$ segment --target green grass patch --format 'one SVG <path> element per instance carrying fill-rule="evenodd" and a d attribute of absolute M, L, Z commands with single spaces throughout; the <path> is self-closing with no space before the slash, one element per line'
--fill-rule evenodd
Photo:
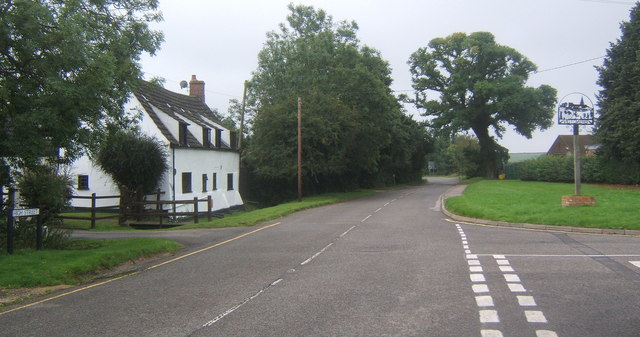
<path fill-rule="evenodd" d="M 340 202 L 370 195 L 376 192 L 372 190 L 364 190 L 360 191 L 343 193 L 333 193 L 303 198 L 302 202 L 296 201 L 280 204 L 275 206 L 248 211 L 242 211 L 227 215 L 221 219 L 214 219 L 210 222 L 202 221 L 198 224 L 191 224 L 173 228 L 176 229 L 201 228 L 216 228 L 227 227 L 252 226 L 258 223 L 273 220 L 301 210 Z"/>
<path fill-rule="evenodd" d="M 574 184 L 514 181 L 484 180 L 469 185 L 465 191 L 463 196 L 446 199 L 446 209 L 456 214 L 476 218 L 517 223 L 524 223 L 597 228 L 626 229 L 640 229 L 640 190 L 628 188 L 582 184 L 582 194 L 594 196 L 596 200 L 596 206 L 568 207 L 564 208 L 560 205 L 562 196 L 574 194 Z"/>
<path fill-rule="evenodd" d="M 74 240 L 71 248 L 64 250 L 51 250 L 37 251 L 28 249 L 18 250 L 12 255 L 0 254 L 0 287 L 7 288 L 46 286 L 64 284 L 75 285 L 95 278 L 99 272 L 104 271 L 131 260 L 160 253 L 177 251 L 181 246 L 176 242 L 164 239 L 156 239 L 145 238 L 141 239 L 103 240 Z"/>
<path fill-rule="evenodd" d="M 63 228 L 72 229 L 77 229 L 97 231 L 119 231 L 134 230 L 127 226 L 120 226 L 118 223 L 118 218 L 110 218 L 108 219 L 96 219 L 96 229 L 91 229 L 91 221 L 82 219 L 63 219 Z M 91 217 L 91 212 L 67 212 L 61 214 L 61 216 L 80 217 Z M 109 213 L 97 212 L 95 217 L 101 217 L 117 215 L 117 213 Z"/>

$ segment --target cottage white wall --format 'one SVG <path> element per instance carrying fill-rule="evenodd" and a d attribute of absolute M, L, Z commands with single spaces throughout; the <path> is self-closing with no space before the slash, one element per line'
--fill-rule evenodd
<path fill-rule="evenodd" d="M 68 173 L 72 179 L 74 188 L 74 195 L 81 196 L 91 196 L 93 192 L 98 196 L 115 196 L 119 195 L 119 191 L 112 179 L 101 170 L 98 165 L 93 163 L 88 156 L 85 155 L 74 162 L 67 170 Z M 120 203 L 118 198 L 108 199 L 96 199 L 96 206 L 100 207 L 105 206 L 116 206 Z M 87 175 L 89 179 L 89 190 L 80 190 L 78 184 L 78 175 Z M 74 198 L 72 201 L 72 206 L 77 207 L 91 207 L 91 200 L 87 199 Z"/>
<path fill-rule="evenodd" d="M 202 199 L 207 198 L 208 194 L 212 196 L 213 204 L 212 210 L 217 210 L 242 205 L 243 201 L 238 190 L 239 184 L 239 154 L 235 152 L 225 151 L 181 148 L 172 149 L 172 154 L 175 155 L 175 200 L 191 200 L 195 197 Z M 182 193 L 182 173 L 191 171 L 192 193 Z M 233 174 L 233 190 L 228 190 L 227 183 L 227 174 Z M 207 174 L 207 191 L 203 193 L 202 186 L 202 175 Z M 213 191 L 213 173 L 217 173 L 217 189 Z M 191 210 L 191 207 L 183 206 L 183 210 Z M 204 207 L 202 203 L 199 207 Z"/>
<path fill-rule="evenodd" d="M 169 170 L 164 175 L 160 184 L 160 190 L 164 192 L 161 196 L 161 200 L 191 200 L 195 197 L 205 199 L 208 195 L 212 196 L 213 204 L 212 211 L 243 205 L 243 201 L 238 190 L 239 184 L 239 154 L 236 152 L 211 149 L 185 148 L 170 148 L 168 140 L 164 137 L 155 123 L 145 111 L 138 100 L 133 95 L 125 106 L 126 111 L 132 114 L 141 113 L 141 119 L 138 126 L 143 134 L 154 136 L 165 144 L 169 156 L 168 161 Z M 118 195 L 120 191 L 110 177 L 101 171 L 86 155 L 69 166 L 68 171 L 74 181 L 75 195 L 84 196 L 90 196 L 94 192 L 97 196 Z M 182 193 L 182 172 L 192 172 L 192 193 Z M 163 123 L 169 128 L 176 138 L 178 122 L 162 112 L 155 111 L 161 119 L 170 119 Z M 87 175 L 89 179 L 89 190 L 78 190 L 78 175 Z M 72 203 L 73 207 L 90 207 L 91 200 L 74 198 Z M 97 206 L 112 206 L 118 204 L 118 199 L 97 199 Z M 201 180 L 203 174 L 208 174 L 207 192 L 202 192 Z M 227 173 L 233 173 L 233 190 L 227 190 Z M 217 173 L 217 190 L 212 190 L 213 172 Z M 192 206 L 178 206 L 177 211 L 192 211 Z M 203 132 L 196 132 L 193 124 L 188 127 L 195 136 Z M 223 138 L 229 139 L 229 131 L 223 128 Z M 205 203 L 199 203 L 199 210 L 205 211 Z M 175 169 L 175 177 L 171 176 Z M 175 181 L 175 190 L 173 185 Z"/>

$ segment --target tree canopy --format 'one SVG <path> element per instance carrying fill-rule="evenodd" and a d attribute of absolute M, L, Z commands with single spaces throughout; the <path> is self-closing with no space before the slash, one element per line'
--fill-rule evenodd
<path fill-rule="evenodd" d="M 104 133 L 106 123 L 127 123 L 122 108 L 136 79 L 141 77 L 139 58 L 143 52 L 154 53 L 161 43 L 162 33 L 150 30 L 148 23 L 162 19 L 157 10 L 158 0 L 73 0 L 69 1 L 51 0 L 36 1 L 28 0 L 3 1 L 0 7 L 0 130 L 3 136 L 0 140 L 0 157 L 14 165 L 28 166 L 44 157 L 56 157 L 55 149 L 64 148 L 66 161 L 74 159 Z"/>
<path fill-rule="evenodd" d="M 415 105 L 420 109 L 424 109 L 424 115 L 431 117 L 430 125 L 437 129 L 442 129 L 451 134 L 471 130 L 479 140 L 483 171 L 486 177 L 493 178 L 497 175 L 497 165 L 506 150 L 496 143 L 491 131 L 500 139 L 506 129 L 506 125 L 510 125 L 521 135 L 530 139 L 534 130 L 551 126 L 556 98 L 556 89 L 546 85 L 535 88 L 525 86 L 530 73 L 536 70 L 536 66 L 529 60 L 514 49 L 497 43 L 493 35 L 487 32 L 477 32 L 468 35 L 464 33 L 455 33 L 447 37 L 434 39 L 425 47 L 419 49 L 411 55 L 409 62 L 413 83 L 413 87 L 416 91 Z"/>
<path fill-rule="evenodd" d="M 316 10 L 312 6 L 290 6 L 286 24 L 280 24 L 280 31 L 268 33 L 264 48 L 259 54 L 258 66 L 250 83 L 250 98 L 255 115 L 245 157 L 257 174 L 268 179 L 292 180 L 296 175 L 297 96 L 302 98 L 303 122 L 303 169 L 307 186 L 331 185 L 340 187 L 370 184 L 384 174 L 391 176 L 396 173 L 388 171 L 387 161 L 394 157 L 411 158 L 424 148 L 423 128 L 402 113 L 401 107 L 389 86 L 392 82 L 388 63 L 382 59 L 378 51 L 360 44 L 356 36 L 357 23 L 344 21 L 337 23 L 322 10 Z M 411 147 L 402 149 L 392 140 L 410 134 Z"/>
<path fill-rule="evenodd" d="M 602 67 L 598 67 L 599 75 L 598 83 L 602 88 L 598 97 L 598 104 L 600 108 L 599 115 L 596 125 L 596 134 L 602 145 L 602 153 L 619 160 L 631 163 L 640 163 L 640 90 L 640 60 L 637 55 L 640 48 L 640 4 L 636 4 L 630 13 L 630 20 L 621 24 L 622 36 L 607 49 L 607 54 Z"/>

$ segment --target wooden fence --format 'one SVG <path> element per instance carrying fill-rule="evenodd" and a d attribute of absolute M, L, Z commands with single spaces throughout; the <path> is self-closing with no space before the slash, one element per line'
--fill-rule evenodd
<path fill-rule="evenodd" d="M 97 200 L 104 199 L 120 199 L 120 195 L 98 196 L 94 193 L 90 196 L 72 196 L 76 199 L 87 199 L 91 200 L 91 206 L 87 207 L 75 207 L 76 210 L 90 212 L 90 216 L 75 216 L 71 215 L 57 216 L 61 219 L 87 220 L 91 221 L 91 229 L 95 228 L 97 220 L 117 218 L 120 225 L 124 225 L 129 219 L 135 219 L 134 221 L 138 223 L 147 223 L 156 219 L 155 225 L 165 226 L 165 219 L 176 219 L 180 217 L 192 217 L 194 223 L 199 223 L 200 217 L 206 217 L 210 222 L 215 213 L 211 211 L 212 201 L 212 196 L 202 199 L 195 198 L 187 200 L 161 200 L 161 196 L 164 192 L 159 191 L 155 193 L 155 200 L 148 200 L 135 203 L 142 206 L 140 211 L 125 211 L 120 204 L 107 206 L 97 206 Z M 183 205 L 192 205 L 193 211 L 189 212 L 177 212 L 178 207 Z M 199 203 L 206 203 L 205 211 L 200 212 Z M 96 215 L 100 212 L 113 212 L 113 215 Z"/>
<path fill-rule="evenodd" d="M 74 196 L 71 198 L 78 199 L 91 199 L 91 207 L 75 207 L 76 210 L 83 211 L 87 211 L 91 214 L 89 217 L 85 216 L 61 215 L 56 218 L 62 219 L 85 220 L 90 220 L 92 229 L 96 227 L 96 220 L 115 218 L 119 218 L 121 216 L 117 214 L 105 216 L 97 216 L 98 211 L 119 211 L 120 207 L 119 205 L 103 206 L 97 206 L 97 200 L 102 199 L 118 199 L 121 197 L 118 195 L 106 196 L 97 196 L 95 192 L 90 196 Z"/>

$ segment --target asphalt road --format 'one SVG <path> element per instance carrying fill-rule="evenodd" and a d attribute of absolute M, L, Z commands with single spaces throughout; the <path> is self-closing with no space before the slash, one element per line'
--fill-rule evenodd
<path fill-rule="evenodd" d="M 312 209 L 252 228 L 243 228 L 144 233 L 151 236 L 172 237 L 188 246 L 180 255 L 137 267 L 133 274 L 61 293 L 0 312 L 0 336 L 487 336 L 640 336 L 640 237 L 574 234 L 488 227 L 449 221 L 439 210 L 439 198 L 455 180 L 433 179 L 430 184 L 385 192 L 350 202 Z"/>

